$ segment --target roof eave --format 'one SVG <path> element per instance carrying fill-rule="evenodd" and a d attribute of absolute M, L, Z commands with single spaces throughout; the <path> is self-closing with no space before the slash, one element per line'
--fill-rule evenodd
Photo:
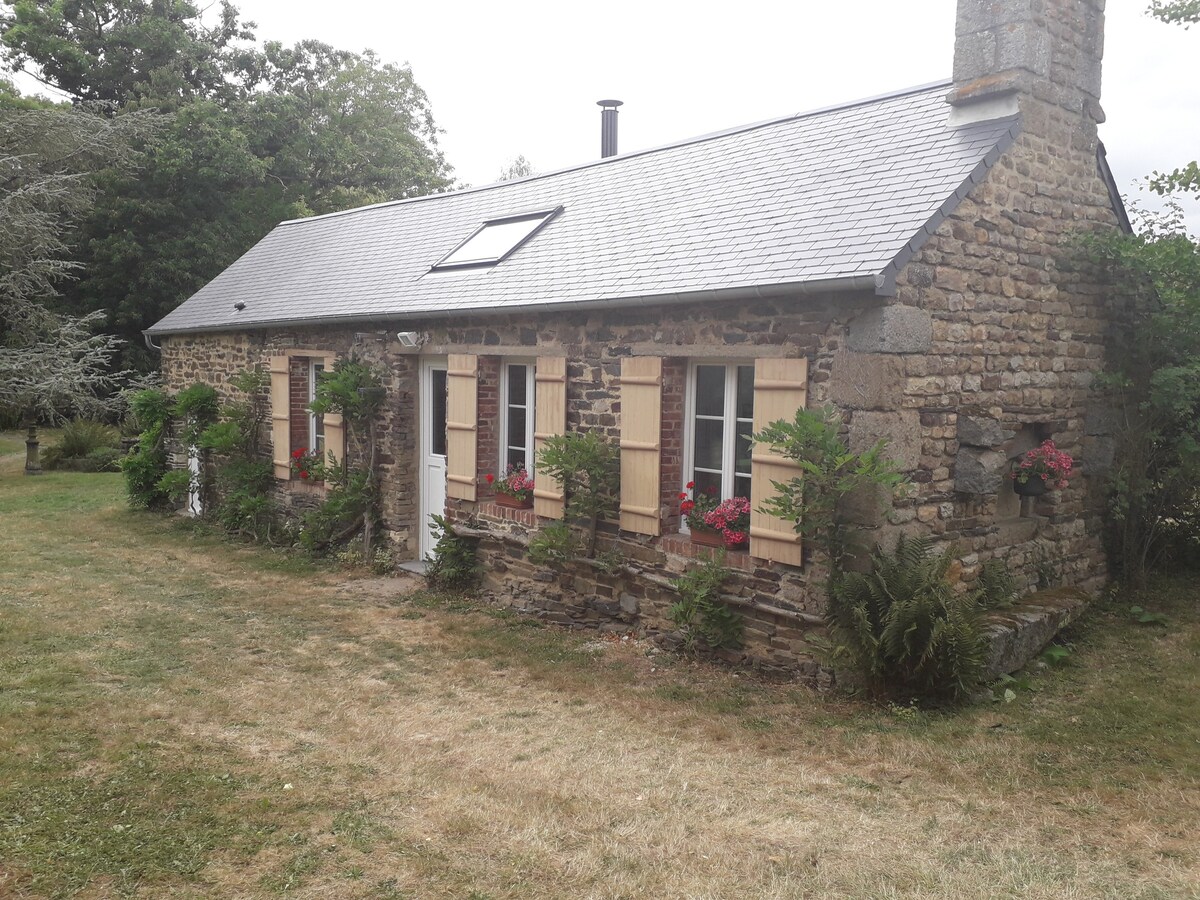
<path fill-rule="evenodd" d="M 525 304 L 506 308 L 465 308 L 439 311 L 433 310 L 397 311 L 384 313 L 281 319 L 245 323 L 231 322 L 218 325 L 173 328 L 153 326 L 142 333 L 148 337 L 208 333 L 224 333 L 264 329 L 413 321 L 434 318 L 459 318 L 472 315 L 521 314 L 586 310 L 630 308 L 691 303 L 707 303 L 863 291 L 886 295 L 891 293 L 883 273 L 809 281 L 663 294 L 629 296 L 596 300 Z"/>

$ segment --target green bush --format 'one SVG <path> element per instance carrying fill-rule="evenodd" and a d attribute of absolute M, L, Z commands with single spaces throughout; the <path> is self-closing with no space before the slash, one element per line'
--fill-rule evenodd
<path fill-rule="evenodd" d="M 796 532 L 829 554 L 835 571 L 840 568 L 846 550 L 847 530 L 840 514 L 842 501 L 851 493 L 878 488 L 890 498 L 908 482 L 894 462 L 885 457 L 886 441 L 882 440 L 862 452 L 851 452 L 841 432 L 841 414 L 835 406 L 815 410 L 799 409 L 792 421 L 780 420 L 771 423 L 752 438 L 754 443 L 766 446 L 798 464 L 800 473 L 786 482 L 773 482 L 776 491 L 762 506 L 761 511 L 794 523 Z"/>
<path fill-rule="evenodd" d="M 267 541 L 277 518 L 275 507 L 269 496 L 273 481 L 273 465 L 270 461 L 242 458 L 234 458 L 217 469 L 218 500 L 214 515 L 219 525 L 228 532 Z"/>
<path fill-rule="evenodd" d="M 827 616 L 831 634 L 835 664 L 839 659 L 881 693 L 953 701 L 965 699 L 981 683 L 988 647 L 982 623 L 982 610 L 1000 601 L 1007 589 L 995 571 L 972 591 L 956 591 L 946 576 L 953 559 L 953 549 L 934 554 L 929 538 L 900 539 L 893 554 L 877 548 L 872 554 L 868 573 L 846 573 L 830 580 Z"/>
<path fill-rule="evenodd" d="M 119 432 L 113 427 L 94 421 L 80 419 L 66 422 L 60 433 L 59 443 L 42 451 L 41 466 L 46 470 L 65 469 L 80 471 L 101 471 L 105 469 L 95 467 L 97 463 L 85 463 L 93 452 L 100 450 L 112 451 L 119 447 L 120 439 Z"/>
<path fill-rule="evenodd" d="M 740 646 L 743 618 L 723 602 L 720 595 L 721 588 L 729 573 L 723 562 L 723 552 L 671 582 L 681 598 L 670 608 L 670 616 L 682 635 L 685 647 L 693 651 L 702 646 L 712 649 Z"/>
<path fill-rule="evenodd" d="M 359 470 L 341 471 L 335 468 L 325 470 L 326 484 L 328 489 L 320 506 L 306 513 L 303 518 L 300 539 L 301 546 L 310 554 L 323 555 L 332 545 L 344 543 L 361 530 L 371 506 L 369 488 L 370 476 L 368 472 Z"/>
<path fill-rule="evenodd" d="M 97 472 L 120 472 L 120 462 L 124 455 L 120 449 L 115 447 L 99 447 L 90 452 L 83 460 L 84 471 Z"/>
<path fill-rule="evenodd" d="M 479 579 L 479 566 L 476 556 L 476 540 L 456 534 L 443 516 L 431 515 L 436 542 L 432 555 L 427 558 L 426 579 L 429 586 L 439 590 L 463 591 L 473 587 Z"/>
<path fill-rule="evenodd" d="M 562 522 L 553 522 L 543 527 L 531 537 L 528 549 L 528 557 L 534 564 L 558 567 L 573 557 L 577 550 L 575 537 L 568 526 Z"/>
<path fill-rule="evenodd" d="M 615 514 L 618 506 L 620 467 L 618 449 L 594 430 L 552 436 L 546 440 L 536 462 L 538 478 L 552 478 L 562 483 L 566 499 L 566 511 L 569 518 L 586 520 L 588 529 L 585 551 L 589 558 L 595 556 L 597 524 L 600 518 Z"/>
<path fill-rule="evenodd" d="M 137 447 L 121 460 L 121 469 L 126 479 L 126 488 L 130 504 L 136 508 L 157 508 L 169 505 L 169 495 L 158 486 L 170 467 L 166 448 L 166 437 L 173 410 L 173 401 L 163 390 L 147 389 L 135 393 L 131 401 L 131 412 L 141 431 Z"/>

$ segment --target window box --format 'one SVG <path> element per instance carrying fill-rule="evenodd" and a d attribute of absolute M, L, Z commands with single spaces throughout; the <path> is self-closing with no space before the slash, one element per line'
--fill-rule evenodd
<path fill-rule="evenodd" d="M 715 529 L 693 527 L 690 531 L 691 540 L 693 544 L 704 546 L 722 548 L 734 551 L 745 551 L 748 546 L 748 541 L 732 545 L 727 545 L 721 532 Z"/>
<path fill-rule="evenodd" d="M 513 509 L 530 509 L 534 506 L 532 497 L 525 499 L 518 499 L 508 494 L 497 492 L 494 497 L 494 501 L 497 506 Z"/>

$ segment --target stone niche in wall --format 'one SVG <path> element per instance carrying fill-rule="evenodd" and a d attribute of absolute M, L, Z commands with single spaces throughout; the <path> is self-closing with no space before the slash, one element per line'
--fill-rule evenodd
<path fill-rule="evenodd" d="M 1053 423 L 1029 423 L 1013 427 L 1007 426 L 995 418 L 979 415 L 959 414 L 958 419 L 958 437 L 959 447 L 955 468 L 955 489 L 962 493 L 977 495 L 997 495 L 997 519 L 1019 518 L 1022 514 L 1021 498 L 1012 490 L 1009 474 L 1016 459 L 1045 440 L 1053 430 Z"/>

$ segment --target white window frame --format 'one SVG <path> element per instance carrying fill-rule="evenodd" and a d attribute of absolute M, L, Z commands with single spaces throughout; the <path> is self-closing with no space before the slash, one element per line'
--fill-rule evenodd
<path fill-rule="evenodd" d="M 501 369 L 499 407 L 499 453 L 497 479 L 503 478 L 508 469 L 508 451 L 512 444 L 509 432 L 509 366 L 522 365 L 526 367 L 526 434 L 524 435 L 527 472 L 532 479 L 535 467 L 534 443 L 536 399 L 535 390 L 536 358 L 513 358 L 503 357 L 501 361 Z"/>
<path fill-rule="evenodd" d="M 736 479 L 736 442 L 737 423 L 744 422 L 754 423 L 752 419 L 738 419 L 737 414 L 737 371 L 739 367 L 754 367 L 754 360 L 720 359 L 694 359 L 689 361 L 685 391 L 685 409 L 683 469 L 680 491 L 685 493 L 687 483 L 693 481 L 695 453 L 695 431 L 697 388 L 697 369 L 701 366 L 725 367 L 726 371 L 726 387 L 722 420 L 727 430 L 732 422 L 733 435 L 723 435 L 723 449 L 720 501 L 732 497 Z M 681 530 L 685 533 L 690 533 L 685 516 L 681 518 Z"/>
<path fill-rule="evenodd" d="M 308 415 L 308 448 L 310 452 L 318 452 L 317 440 L 320 436 L 321 444 L 319 455 L 321 462 L 325 462 L 326 449 L 324 444 L 325 438 L 323 433 L 318 436 L 317 429 L 319 416 L 309 410 Z M 310 405 L 316 398 L 317 374 L 325 371 L 325 359 L 310 358 L 308 368 L 308 401 Z"/>

